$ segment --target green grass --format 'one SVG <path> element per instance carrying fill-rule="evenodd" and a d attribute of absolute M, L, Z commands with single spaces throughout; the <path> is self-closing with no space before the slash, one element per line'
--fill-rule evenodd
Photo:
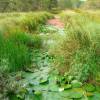
<path fill-rule="evenodd" d="M 17 32 L 15 33 L 9 34 L 9 36 L 4 35 L 6 34 L 1 34 L 0 32 L 0 71 L 3 72 L 7 71 L 7 72 L 11 71 L 10 72 L 21 70 L 31 66 L 32 60 L 32 50 L 34 49 L 38 49 L 42 47 L 42 41 L 40 36 L 36 35 L 32 35 L 25 33 L 21 32 Z"/>
<path fill-rule="evenodd" d="M 40 24 L 45 24 L 47 20 L 53 17 L 53 15 L 47 12 L 31 12 L 27 13 L 6 13 L 2 14 L 1 12 L 0 17 L 0 31 L 2 31 L 6 33 L 12 32 L 10 33 L 14 32 L 12 31 L 21 30 L 19 31 L 34 33 L 35 30 L 36 32 L 36 30 Z"/>
<path fill-rule="evenodd" d="M 27 66 L 28 68 L 31 64 L 32 59 L 31 57 L 32 53 L 31 55 L 33 49 L 38 49 L 42 47 L 42 40 L 40 36 L 36 34 L 35 34 L 38 28 L 41 24 L 45 24 L 48 19 L 53 17 L 53 15 L 47 12 L 30 12 L 28 13 L 6 13 L 0 14 L 0 71 L 2 72 L 9 71 L 11 72 L 26 68 Z M 28 33 L 32 33 L 35 35 L 30 34 Z M 1 70 L 2 69 L 4 70 Z"/>
<path fill-rule="evenodd" d="M 70 94 L 74 93 L 76 95 L 76 91 L 78 92 L 82 92 L 82 95 L 84 95 L 87 99 L 87 94 L 90 95 L 86 90 L 82 91 L 80 91 L 84 89 L 84 83 L 87 82 L 93 83 L 93 86 L 100 82 L 100 67 L 99 69 L 100 63 L 100 38 L 99 33 L 100 31 L 99 26 L 100 28 L 99 18 L 97 19 L 98 15 L 97 13 L 93 16 L 92 17 L 90 12 L 86 12 L 82 11 L 78 10 L 80 11 L 73 11 L 65 12 L 61 14 L 61 20 L 64 21 L 65 25 L 65 31 L 64 29 L 65 34 L 63 35 L 58 34 L 58 30 L 54 27 L 42 25 L 46 23 L 47 18 L 51 18 L 51 14 L 49 17 L 48 13 L 38 12 L 37 14 L 35 13 L 19 13 L 11 14 L 11 13 L 0 15 L 1 32 L 0 35 L 0 65 L 1 81 L 3 80 L 5 82 L 3 78 L 3 75 L 7 75 L 4 73 L 10 72 L 14 72 L 14 75 L 7 79 L 11 82 L 8 82 L 9 85 L 5 87 L 7 91 L 4 94 L 8 93 L 9 96 L 12 92 L 16 94 L 19 98 L 25 98 L 22 96 L 29 95 L 28 92 L 33 88 L 35 91 L 35 87 L 32 87 L 35 81 L 34 81 L 36 78 L 36 83 L 41 82 L 39 81 L 45 82 L 45 77 L 47 81 L 51 80 L 46 84 L 48 85 L 51 84 L 50 89 L 51 93 L 55 91 L 58 94 L 60 88 L 69 88 L 69 85 L 72 85 L 72 81 L 76 86 L 78 85 L 82 82 L 83 87 L 78 88 L 75 92 L 75 93 L 73 92 L 75 88 L 72 88 L 72 92 Z M 27 79 L 27 80 L 25 78 L 23 71 L 15 73 L 17 72 L 15 71 L 19 71 L 24 69 L 27 69 L 24 71 L 32 72 L 34 71 L 34 73 L 25 73 L 29 75 Z M 47 34 L 29 34 L 29 32 L 32 33 L 36 33 L 33 31 L 36 31 L 42 33 L 49 33 Z M 44 70 L 48 70 L 48 69 L 51 65 L 50 71 L 49 73 Z M 51 43 L 45 43 L 51 40 L 55 41 Z M 34 70 L 35 66 L 36 67 L 40 69 L 38 70 Z M 41 90 L 38 92 L 42 92 L 41 89 L 38 84 L 38 88 Z M 26 81 L 19 79 L 23 77 Z M 38 93 L 37 89 L 36 91 L 32 94 Z M 55 84 L 58 88 L 57 92 L 56 89 Z M 41 42 L 45 42 L 44 46 Z M 27 87 L 29 87 L 29 91 L 27 91 Z M 45 88 L 46 85 L 41 85 Z M 27 81 L 29 83 L 23 83 Z M 75 84 L 75 81 L 79 83 Z M 62 93 L 65 92 L 63 89 Z M 19 81 L 16 81 L 17 79 L 18 78 Z M 3 82 L 0 85 L 2 86 Z M 94 97 L 94 93 L 93 91 L 93 95 Z M 66 96 L 66 92 L 64 95 Z M 84 98 L 83 96 L 80 98 Z M 21 86 L 26 85 L 23 87 Z M 40 68 L 43 67 L 43 69 Z M 35 74 L 38 73 L 38 75 Z M 94 91 L 97 92 L 97 90 Z M 48 78 L 46 77 L 49 76 Z M 91 88 L 90 86 L 89 89 Z"/>
<path fill-rule="evenodd" d="M 61 14 L 61 18 L 64 22 L 65 23 L 65 27 L 66 37 L 62 38 L 62 39 L 55 48 L 54 53 L 57 56 L 57 60 L 55 64 L 58 70 L 63 74 L 68 73 L 72 75 L 77 79 L 81 81 L 90 81 L 95 80 L 98 75 L 100 72 L 99 66 L 100 56 L 100 47 L 99 49 L 100 43 L 100 38 L 99 34 L 100 30 L 100 24 L 96 19 L 97 17 L 93 16 L 94 20 L 92 20 L 90 16 L 92 14 L 86 13 L 84 11 L 84 13 L 80 11 L 81 12 L 73 12 L 69 14 L 70 13 L 65 12 Z M 98 17 L 98 14 L 97 15 Z"/>
<path fill-rule="evenodd" d="M 20 32 L 10 33 L 9 36 L 6 38 L 9 38 L 9 40 L 19 45 L 22 44 L 26 46 L 27 48 L 31 49 L 32 48 L 36 48 L 34 49 L 39 48 L 37 49 L 41 48 L 42 44 L 42 41 L 41 36 L 40 36 L 37 34 L 32 35 L 27 33 L 22 32 L 18 31 Z"/>
<path fill-rule="evenodd" d="M 4 37 L 4 35 L 1 36 L 1 32 L 0 34 L 0 39 L 1 37 L 0 41 L 1 39 L 0 44 L 0 69 L 3 69 L 1 70 L 0 70 L 1 72 L 5 72 L 5 71 L 7 72 L 12 71 L 10 72 L 15 71 L 16 71 L 24 68 L 28 66 L 28 64 L 29 66 L 31 62 L 31 58 L 29 50 L 26 46 L 27 45 L 21 44 L 23 43 L 17 44 L 17 42 L 15 42 L 8 38 Z"/>

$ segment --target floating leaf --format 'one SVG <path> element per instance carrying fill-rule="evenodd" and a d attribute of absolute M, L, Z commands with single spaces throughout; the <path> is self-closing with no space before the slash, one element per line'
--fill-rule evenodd
<path fill-rule="evenodd" d="M 78 99 L 82 98 L 83 94 L 78 92 L 70 92 L 68 97 L 72 99 Z"/>
<path fill-rule="evenodd" d="M 40 82 L 40 84 L 48 84 L 48 80 L 46 79 L 41 79 Z"/>
<path fill-rule="evenodd" d="M 24 97 L 26 98 L 22 100 L 41 100 L 42 99 L 42 95 L 37 95 L 29 94 Z"/>
<path fill-rule="evenodd" d="M 87 100 L 100 100 L 100 93 L 97 92 L 96 91 L 92 97 L 88 97 L 90 98 Z"/>
<path fill-rule="evenodd" d="M 40 84 L 42 85 L 38 85 L 34 86 L 34 90 L 37 91 L 44 91 L 48 90 L 48 84 L 44 85 Z"/>
<path fill-rule="evenodd" d="M 40 91 L 35 91 L 34 94 L 37 95 L 41 95 L 43 93 Z"/>
<path fill-rule="evenodd" d="M 76 80 L 73 80 L 71 83 L 72 87 L 75 88 L 80 88 L 82 85 L 82 83 Z"/>
<path fill-rule="evenodd" d="M 68 84 L 64 86 L 64 90 L 71 89 L 72 87 L 72 85 L 70 84 Z"/>
<path fill-rule="evenodd" d="M 59 88 L 59 92 L 65 91 L 64 90 L 64 88 Z"/>
<path fill-rule="evenodd" d="M 94 92 L 96 90 L 95 86 L 94 86 L 91 84 L 86 84 L 84 87 L 86 91 L 90 92 Z"/>
<path fill-rule="evenodd" d="M 94 95 L 93 93 L 89 92 L 88 91 L 85 95 L 88 97 L 90 97 Z"/>
<path fill-rule="evenodd" d="M 59 87 L 56 85 L 52 85 L 54 84 L 50 85 L 50 86 L 49 90 L 52 91 L 58 92 L 59 91 Z"/>

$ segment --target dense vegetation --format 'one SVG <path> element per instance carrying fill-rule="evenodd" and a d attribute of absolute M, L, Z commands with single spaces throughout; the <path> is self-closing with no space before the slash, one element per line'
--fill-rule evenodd
<path fill-rule="evenodd" d="M 0 100 L 100 100 L 100 41 L 100 11 L 98 10 L 99 6 L 97 1 L 87 0 L 89 1 L 81 0 L 37 0 L 6 0 L 0 0 L 0 4 L 5 4 L 0 6 L 1 10 L 0 11 L 5 13 L 0 13 Z M 97 10 L 86 10 L 87 8 L 95 9 Z M 39 11 L 41 10 L 47 10 L 45 11 Z M 15 10 L 17 12 L 11 12 Z M 32 11 L 30 12 L 24 12 L 26 11 Z"/>
<path fill-rule="evenodd" d="M 64 0 L 63 1 L 61 0 L 60 1 L 56 0 L 37 0 L 39 1 L 35 0 L 0 0 L 1 5 L 1 9 L 2 13 L 4 11 L 25 11 L 40 10 L 45 10 L 43 9 L 47 10 L 51 10 L 52 8 L 56 8 L 58 5 L 59 4 L 62 2 L 64 2 Z M 69 5 L 71 3 L 70 1 Z M 71 0 L 67 0 L 69 1 Z"/>
<path fill-rule="evenodd" d="M 80 8 L 78 7 L 88 8 L 99 9 L 100 7 L 99 2 L 100 4 L 100 1 L 98 0 L 0 0 L 0 12 L 6 12 L 4 11 L 8 12 L 15 11 L 21 12 L 19 11 L 27 11 L 42 10 L 46 10 L 51 11 L 53 9 L 58 9 L 73 8 Z"/>
<path fill-rule="evenodd" d="M 58 46 L 59 50 L 60 51 L 58 51 L 59 56 L 63 57 L 64 61 L 64 66 L 63 64 L 65 70 L 63 71 L 69 71 L 69 74 L 73 74 L 73 76 L 77 79 L 81 81 L 92 81 L 93 77 L 94 76 L 98 75 L 100 71 L 99 68 L 99 59 L 100 59 L 98 54 L 100 41 L 98 40 L 100 39 L 99 34 L 100 28 L 99 30 L 100 24 L 100 23 L 95 21 L 95 16 L 91 17 L 93 16 L 87 12 L 87 13 L 83 11 L 84 12 L 78 11 L 78 13 L 70 14 L 70 15 L 66 13 L 65 15 L 65 12 L 61 14 L 61 17 L 62 19 L 65 23 L 66 38 L 63 39 L 61 45 Z M 66 66 L 68 66 L 67 69 L 66 68 Z M 99 16 L 98 13 L 97 16 Z M 63 69 L 61 68 L 60 68 L 61 70 Z M 57 51 L 55 51 L 56 52 L 57 54 Z M 66 23 L 65 21 L 66 19 Z M 62 66 L 61 64 L 60 66 Z M 62 47 L 59 47 L 60 46 Z M 95 77 L 94 78 L 95 80 Z"/>

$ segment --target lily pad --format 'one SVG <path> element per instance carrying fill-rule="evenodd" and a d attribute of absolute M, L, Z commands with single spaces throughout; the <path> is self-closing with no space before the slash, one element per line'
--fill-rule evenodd
<path fill-rule="evenodd" d="M 53 85 L 53 84 L 49 86 L 49 90 L 51 91 L 58 92 L 59 91 L 59 87 L 57 85 Z"/>
<path fill-rule="evenodd" d="M 82 98 L 83 94 L 78 92 L 70 92 L 68 97 L 71 99 L 78 99 Z"/>
<path fill-rule="evenodd" d="M 90 92 L 87 92 L 85 95 L 88 97 L 92 97 L 94 94 Z"/>
<path fill-rule="evenodd" d="M 40 91 L 35 91 L 34 94 L 37 95 L 42 95 L 42 92 Z"/>
<path fill-rule="evenodd" d="M 83 94 L 78 92 L 70 92 L 68 97 L 72 99 L 78 99 L 82 98 Z"/>
<path fill-rule="evenodd" d="M 35 91 L 44 91 L 48 90 L 48 84 L 44 85 L 35 85 L 34 88 Z"/>
<path fill-rule="evenodd" d="M 96 91 L 92 97 L 88 97 L 90 98 L 87 100 L 100 100 L 100 93 L 97 92 Z"/>
<path fill-rule="evenodd" d="M 64 90 L 71 89 L 73 87 L 71 86 L 73 85 L 69 84 L 64 86 Z"/>
<path fill-rule="evenodd" d="M 48 80 L 46 79 L 41 79 L 40 82 L 40 84 L 48 84 Z"/>
<path fill-rule="evenodd" d="M 80 88 L 82 85 L 82 83 L 76 80 L 73 80 L 71 83 L 72 87 L 75 88 Z"/>
<path fill-rule="evenodd" d="M 96 89 L 94 85 L 90 84 L 86 84 L 84 87 L 86 91 L 90 92 L 94 92 Z"/>
<path fill-rule="evenodd" d="M 59 88 L 59 92 L 65 91 L 64 90 L 64 88 Z"/>
<path fill-rule="evenodd" d="M 41 100 L 42 99 L 42 95 L 38 95 L 28 94 L 25 96 L 25 100 Z"/>

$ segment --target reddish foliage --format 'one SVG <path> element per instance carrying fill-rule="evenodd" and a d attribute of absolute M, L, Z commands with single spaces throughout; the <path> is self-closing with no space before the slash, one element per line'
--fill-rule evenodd
<path fill-rule="evenodd" d="M 56 19 L 52 19 L 48 20 L 48 24 L 55 26 L 59 28 L 64 28 L 64 23 L 59 20 L 61 19 L 57 18 L 54 18 Z"/>

